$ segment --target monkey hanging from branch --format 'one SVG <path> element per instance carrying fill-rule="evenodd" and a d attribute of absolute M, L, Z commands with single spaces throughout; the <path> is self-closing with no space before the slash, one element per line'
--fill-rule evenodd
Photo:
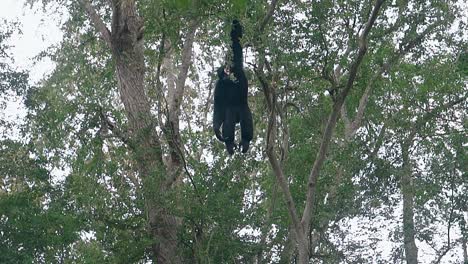
<path fill-rule="evenodd" d="M 218 80 L 215 87 L 214 96 L 213 128 L 216 136 L 219 140 L 225 143 L 227 152 L 232 155 L 236 147 L 235 138 L 235 125 L 240 122 L 241 132 L 241 139 L 240 146 L 242 153 L 246 153 L 249 148 L 250 142 L 253 137 L 253 123 L 251 111 L 248 104 L 248 82 L 243 67 L 243 54 L 242 47 L 240 43 L 243 33 L 243 28 L 238 20 L 233 20 L 232 27 L 230 34 L 232 42 L 231 46 L 232 50 L 232 62 L 221 67 L 217 70 Z M 233 81 L 230 77 L 232 72 L 234 76 Z"/>

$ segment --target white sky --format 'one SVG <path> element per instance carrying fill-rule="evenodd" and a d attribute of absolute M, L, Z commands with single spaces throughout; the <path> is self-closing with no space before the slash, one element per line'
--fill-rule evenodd
<path fill-rule="evenodd" d="M 5 18 L 8 22 L 20 22 L 20 29 L 23 34 L 14 34 L 8 43 L 11 47 L 9 53 L 13 55 L 14 63 L 13 67 L 22 70 L 28 70 L 30 73 L 30 79 L 33 84 L 41 80 L 45 75 L 53 70 L 53 65 L 50 60 L 44 59 L 36 62 L 33 58 L 48 47 L 60 41 L 62 34 L 57 24 L 57 15 L 43 13 L 43 9 L 38 6 L 31 8 L 25 5 L 25 0 L 0 0 L 1 5 L 0 12 L 0 19 L 2 24 Z M 25 113 L 21 99 L 11 96 L 5 110 L 1 109 L 0 116 L 3 120 L 14 121 L 18 124 L 23 120 Z M 18 131 L 11 131 L 10 136 L 15 137 L 19 136 Z"/>
<path fill-rule="evenodd" d="M 23 34 L 15 34 L 9 43 L 12 47 L 10 51 L 13 55 L 15 60 L 15 64 L 22 69 L 29 69 L 31 72 L 32 81 L 36 82 L 40 80 L 44 74 L 50 72 L 54 66 L 48 61 L 43 61 L 33 66 L 33 57 L 51 45 L 60 41 L 62 34 L 57 24 L 58 15 L 45 14 L 42 9 L 38 6 L 32 9 L 28 6 L 24 6 L 25 0 L 0 0 L 1 4 L 0 13 L 0 18 L 10 21 L 17 21 L 21 23 L 21 30 Z"/>

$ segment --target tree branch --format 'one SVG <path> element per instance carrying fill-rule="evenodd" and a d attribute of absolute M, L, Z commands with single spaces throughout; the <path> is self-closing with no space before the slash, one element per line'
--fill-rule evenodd
<path fill-rule="evenodd" d="M 403 43 L 398 53 L 396 54 L 385 63 L 381 67 L 379 71 L 375 73 L 367 85 L 365 91 L 360 100 L 356 116 L 353 121 L 350 121 L 345 108 L 345 105 L 343 105 L 341 112 L 345 125 L 345 139 L 350 140 L 358 130 L 363 119 L 365 110 L 367 106 L 368 100 L 374 84 L 376 80 L 380 78 L 385 71 L 387 71 L 405 55 L 410 51 L 417 45 L 423 41 L 425 37 L 429 35 L 432 31 L 440 25 L 440 22 L 429 25 L 422 33 L 421 33 L 411 40 L 406 43 Z"/>
<path fill-rule="evenodd" d="M 175 113 L 177 116 L 180 111 L 180 107 L 182 100 L 185 88 L 185 82 L 187 78 L 189 68 L 192 56 L 192 52 L 195 35 L 197 29 L 199 25 L 198 19 L 194 19 L 189 23 L 188 31 L 182 51 L 181 63 L 179 66 L 178 73 L 179 71 L 178 77 L 176 81 L 176 89 L 174 94 L 172 98 L 169 98 L 169 109 L 170 113 Z"/>
<path fill-rule="evenodd" d="M 360 99 L 358 108 L 356 116 L 352 123 L 352 127 L 353 134 L 356 133 L 357 129 L 359 128 L 363 118 L 364 114 L 373 85 L 375 79 L 377 79 L 378 78 L 373 78 L 369 83 L 367 86 L 365 91 L 363 95 Z M 381 75 L 383 71 L 380 71 L 377 75 L 376 77 L 380 76 Z"/>
<path fill-rule="evenodd" d="M 374 6 L 370 17 L 359 40 L 359 49 L 357 55 L 352 64 L 351 67 L 348 80 L 344 90 L 342 90 L 335 103 L 332 112 L 329 117 L 321 143 L 313 167 L 309 176 L 308 185 L 308 189 L 306 203 L 301 222 L 304 227 L 310 228 L 310 222 L 314 208 L 315 197 L 316 193 L 316 186 L 319 172 L 325 160 L 328 149 L 337 121 L 339 117 L 339 113 L 343 105 L 345 99 L 352 87 L 360 65 L 367 50 L 367 38 L 377 18 L 378 13 L 384 1 L 385 0 L 377 0 Z"/>
<path fill-rule="evenodd" d="M 266 26 L 270 21 L 273 15 L 278 2 L 280 1 L 278 0 L 273 0 L 269 7 L 268 11 L 266 15 L 263 19 L 260 25 L 259 30 L 260 32 L 264 32 Z"/>
<path fill-rule="evenodd" d="M 345 104 L 344 103 L 340 110 L 341 112 L 341 118 L 343 119 L 345 131 L 345 139 L 349 138 L 350 136 L 348 135 L 352 134 L 352 123 L 348 116 L 347 110 Z"/>
<path fill-rule="evenodd" d="M 182 102 L 185 89 L 185 85 L 192 56 L 192 50 L 196 31 L 199 24 L 197 19 L 190 20 L 190 22 L 183 49 L 182 50 L 182 55 L 181 64 L 180 64 L 177 78 L 175 82 L 175 86 L 173 91 L 169 91 L 169 98 L 167 114 L 167 121 L 165 125 L 165 132 L 170 135 L 166 135 L 170 150 L 172 162 L 171 161 L 172 166 L 178 167 L 182 164 L 186 167 L 185 161 L 183 156 L 182 143 L 179 127 L 180 111 L 181 102 Z M 178 176 L 177 170 L 171 170 L 170 176 L 167 180 L 167 185 L 169 185 L 176 180 Z M 188 173 L 187 168 L 186 171 Z M 189 178 L 190 174 L 188 174 Z"/>
<path fill-rule="evenodd" d="M 79 0 L 86 11 L 86 12 L 94 25 L 95 29 L 99 32 L 102 38 L 106 43 L 111 50 L 112 48 L 111 34 L 110 32 L 99 15 L 97 13 L 94 8 L 91 4 L 89 0 Z"/>
<path fill-rule="evenodd" d="M 289 188 L 289 185 L 279 162 L 275 154 L 274 150 L 274 146 L 276 139 L 276 113 L 274 105 L 270 110 L 270 115 L 268 127 L 267 138 L 267 155 L 272 166 L 273 171 L 282 190 L 284 194 L 289 214 L 291 218 L 292 224 L 297 237 L 304 239 L 305 234 L 298 215 L 297 212 L 296 206 Z"/>
<path fill-rule="evenodd" d="M 347 115 L 346 106 L 344 103 L 341 109 L 341 113 L 344 120 L 345 126 L 345 140 L 350 141 L 360 127 L 363 119 L 365 110 L 367 106 L 368 101 L 371 92 L 374 86 L 373 85 L 376 80 L 381 76 L 385 68 L 382 66 L 381 70 L 376 73 L 372 78 L 367 85 L 365 91 L 360 99 L 358 109 L 355 117 L 353 121 L 350 121 Z"/>
<path fill-rule="evenodd" d="M 374 159 L 377 155 L 379 150 L 383 143 L 385 134 L 386 133 L 387 125 L 388 124 L 384 123 L 378 135 L 372 151 L 369 157 L 370 160 Z"/>
<path fill-rule="evenodd" d="M 259 80 L 266 98 L 268 108 L 270 112 L 269 117 L 269 121 L 267 131 L 267 143 L 266 152 L 274 174 L 278 183 L 280 186 L 284 195 L 287 206 L 289 216 L 290 216 L 296 237 L 297 241 L 306 242 L 305 233 L 301 224 L 296 206 L 294 200 L 290 191 L 288 182 L 286 176 L 285 176 L 280 163 L 275 153 L 274 146 L 276 141 L 277 113 L 278 108 L 276 104 L 276 100 L 275 89 L 266 78 L 264 72 L 264 66 L 265 52 L 263 49 L 259 49 L 259 67 L 253 68 Z"/>
<path fill-rule="evenodd" d="M 414 137 L 421 127 L 423 126 L 433 118 L 435 118 L 443 111 L 456 105 L 466 101 L 468 97 L 467 95 L 464 96 L 455 100 L 442 105 L 440 105 L 429 111 L 425 113 L 422 117 L 418 118 L 414 124 L 413 123 L 412 129 L 410 133 L 410 137 Z"/>

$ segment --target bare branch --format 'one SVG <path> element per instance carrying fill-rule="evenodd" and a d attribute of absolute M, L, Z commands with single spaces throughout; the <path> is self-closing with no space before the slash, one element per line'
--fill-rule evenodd
<path fill-rule="evenodd" d="M 345 138 L 348 138 L 348 134 L 349 136 L 352 132 L 352 128 L 351 130 L 352 124 L 352 123 L 348 116 L 348 115 L 345 103 L 341 108 L 341 117 L 343 120 L 345 127 L 344 125 L 345 131 Z"/>
<path fill-rule="evenodd" d="M 444 22 L 440 21 L 437 22 L 430 25 L 421 32 L 417 37 L 406 43 L 401 44 L 400 49 L 399 55 L 400 57 L 406 54 L 407 53 L 418 44 L 419 44 L 424 41 L 424 38 L 431 34 L 435 29 L 443 23 Z"/>
<path fill-rule="evenodd" d="M 355 133 L 360 126 L 360 124 L 362 121 L 364 114 L 364 112 L 368 102 L 369 96 L 373 86 L 374 80 L 371 80 L 367 86 L 365 91 L 359 102 L 358 110 L 355 118 L 352 123 L 353 134 Z M 380 76 L 382 72 L 379 72 L 381 73 L 377 75 Z"/>
<path fill-rule="evenodd" d="M 358 108 L 356 116 L 352 122 L 347 115 L 346 107 L 344 102 L 342 107 L 341 112 L 345 125 L 345 140 L 348 141 L 352 139 L 352 138 L 360 127 L 363 119 L 365 110 L 367 106 L 368 100 L 371 92 L 374 86 L 373 85 L 376 80 L 381 76 L 385 68 L 382 66 L 381 70 L 376 73 L 369 82 L 366 87 L 365 91 L 360 99 Z"/>
<path fill-rule="evenodd" d="M 202 128 L 201 131 L 207 131 L 209 124 L 208 119 L 208 115 L 210 111 L 210 108 L 212 104 L 213 96 L 213 88 L 215 79 L 214 78 L 210 78 L 210 82 L 207 87 L 206 89 L 208 90 L 208 94 L 206 98 L 206 103 L 204 104 L 203 111 L 203 117 L 201 120 L 202 124 Z M 203 154 L 203 151 L 198 151 L 195 156 L 194 160 L 200 161 Z M 201 143 L 200 149 L 206 149 L 208 143 L 204 142 L 206 143 Z M 212 63 L 212 71 L 210 72 L 216 72 L 213 62 Z"/>
<path fill-rule="evenodd" d="M 466 224 L 463 224 L 462 235 L 462 240 L 463 258 L 465 263 L 468 263 L 468 249 L 467 245 L 468 241 L 466 231 Z"/>
<path fill-rule="evenodd" d="M 263 49 L 259 49 L 259 66 L 253 68 L 259 80 L 267 101 L 267 105 L 270 112 L 267 133 L 267 155 L 277 181 L 281 188 L 284 195 L 294 231 L 297 240 L 302 241 L 306 241 L 303 226 L 301 225 L 296 206 L 289 188 L 289 184 L 274 150 L 274 146 L 276 141 L 277 113 L 278 108 L 276 104 L 276 100 L 275 89 L 267 79 L 264 72 L 264 64 L 265 52 Z"/>

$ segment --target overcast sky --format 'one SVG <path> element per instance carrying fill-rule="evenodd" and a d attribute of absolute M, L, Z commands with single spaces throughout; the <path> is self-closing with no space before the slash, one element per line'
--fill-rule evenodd
<path fill-rule="evenodd" d="M 12 47 L 9 51 L 12 55 L 14 59 L 14 63 L 13 67 L 23 70 L 29 70 L 31 83 L 36 83 L 42 79 L 46 73 L 50 73 L 54 66 L 51 61 L 46 59 L 37 62 L 33 58 L 48 47 L 60 41 L 62 35 L 57 22 L 58 16 L 51 13 L 47 14 L 38 5 L 33 8 L 25 5 L 25 0 L 1 0 L 0 17 L 0 24 L 5 19 L 9 22 L 20 22 L 21 34 L 15 34 L 8 43 Z M 25 113 L 21 99 L 10 96 L 9 101 L 5 109 L 0 109 L 0 118 L 19 123 L 23 118 Z M 11 131 L 10 136 L 17 137 L 19 131 Z"/>
<path fill-rule="evenodd" d="M 16 21 L 20 22 L 22 34 L 17 34 L 11 39 L 10 44 L 12 47 L 10 50 L 14 57 L 16 66 L 25 69 L 29 69 L 31 72 L 32 81 L 36 82 L 42 78 L 45 73 L 49 72 L 54 66 L 48 61 L 43 61 L 33 66 L 33 57 L 51 45 L 59 41 L 62 35 L 56 21 L 58 15 L 49 14 L 45 14 L 42 9 L 38 5 L 32 9 L 28 6 L 24 6 L 24 0 L 1 0 L 0 18 L 11 22 Z"/>

